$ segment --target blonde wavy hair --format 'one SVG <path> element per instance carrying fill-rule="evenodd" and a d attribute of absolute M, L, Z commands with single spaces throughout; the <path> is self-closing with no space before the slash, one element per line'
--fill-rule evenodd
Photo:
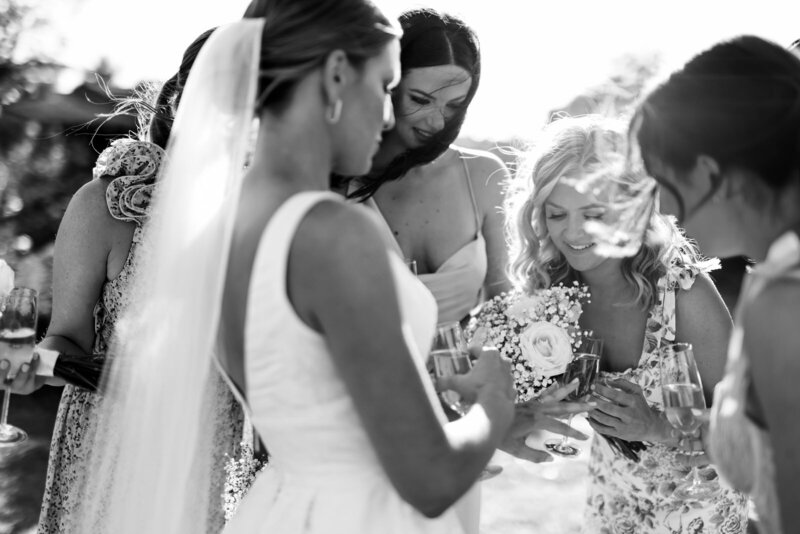
<path fill-rule="evenodd" d="M 579 274 L 572 269 L 553 243 L 547 231 L 544 204 L 557 184 L 565 177 L 578 181 L 589 179 L 593 182 L 612 179 L 613 173 L 619 172 L 628 155 L 626 125 L 620 121 L 597 115 L 588 115 L 580 117 L 566 117 L 555 120 L 543 129 L 541 138 L 519 153 L 516 172 L 507 185 L 506 198 L 504 205 L 506 241 L 509 247 L 509 277 L 514 285 L 528 294 L 561 282 L 580 280 Z M 676 262 L 688 265 L 698 265 L 702 260 L 696 249 L 675 225 L 673 220 L 654 211 L 648 224 L 642 246 L 634 256 L 622 259 L 622 274 L 636 291 L 635 301 L 645 309 L 650 309 L 657 301 L 657 282 L 665 274 L 670 263 Z"/>

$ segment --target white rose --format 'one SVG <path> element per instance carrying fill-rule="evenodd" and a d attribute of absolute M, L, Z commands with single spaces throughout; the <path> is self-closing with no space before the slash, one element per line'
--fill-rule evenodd
<path fill-rule="evenodd" d="M 572 350 L 570 337 L 563 329 L 549 322 L 540 321 L 530 324 L 520 335 L 520 347 L 522 354 L 539 374 L 544 377 L 551 377 L 563 373 L 572 356 Z"/>
<path fill-rule="evenodd" d="M 15 276 L 14 272 L 5 260 L 0 259 L 0 297 L 3 297 L 9 293 L 14 286 L 14 280 Z"/>

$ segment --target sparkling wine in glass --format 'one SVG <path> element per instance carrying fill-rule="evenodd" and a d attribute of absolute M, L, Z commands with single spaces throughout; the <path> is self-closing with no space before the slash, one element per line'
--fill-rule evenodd
<path fill-rule="evenodd" d="M 430 355 L 433 365 L 434 373 L 437 378 L 467 373 L 471 368 L 471 363 L 461 327 L 458 322 L 438 324 Z M 469 408 L 469 403 L 464 402 L 458 393 L 449 390 L 439 393 L 442 400 L 453 410 L 460 415 L 465 415 Z"/>
<path fill-rule="evenodd" d="M 599 373 L 600 353 L 602 349 L 602 340 L 596 340 L 595 345 L 584 345 L 595 348 L 596 353 L 584 352 L 575 353 L 563 376 L 563 384 L 566 385 L 578 378 L 578 387 L 564 399 L 570 402 L 583 401 L 589 396 Z M 580 449 L 576 446 L 571 444 L 568 436 L 564 435 L 561 439 L 545 440 L 545 446 L 547 450 L 555 454 L 566 457 L 574 457 L 580 453 Z M 568 426 L 571 426 L 573 414 L 568 416 Z"/>
<path fill-rule="evenodd" d="M 467 373 L 472 367 L 472 362 L 470 358 L 462 328 L 458 322 L 438 324 L 432 347 L 431 357 L 436 377 L 441 377 Z M 466 414 L 471 404 L 463 400 L 458 393 L 451 391 L 444 391 L 439 394 L 442 399 L 453 411 L 462 416 Z M 502 466 L 488 464 L 481 473 L 480 480 L 484 480 L 494 477 L 502 472 Z"/>
<path fill-rule="evenodd" d="M 706 409 L 706 405 L 701 378 L 698 371 L 691 344 L 685 343 L 677 343 L 661 348 L 660 354 L 661 388 L 665 414 L 670 424 L 682 434 L 682 441 L 693 438 L 701 424 L 700 417 Z M 696 465 L 691 472 L 691 481 L 679 485 L 673 494 L 682 499 L 703 499 L 711 497 L 718 493 L 720 489 L 717 483 L 702 480 Z"/>
<path fill-rule="evenodd" d="M 29 288 L 13 288 L 0 304 L 0 360 L 7 360 L 10 365 L 7 378 L 12 379 L 16 376 L 22 365 L 31 361 L 34 351 L 37 315 L 37 291 Z M 10 390 L 4 389 L 2 409 L 0 413 L 0 447 L 15 445 L 26 440 L 27 436 L 26 431 L 7 423 L 10 398 Z"/>

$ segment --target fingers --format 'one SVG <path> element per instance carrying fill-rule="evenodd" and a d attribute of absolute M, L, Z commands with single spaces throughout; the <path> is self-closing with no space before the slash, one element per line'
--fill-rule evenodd
<path fill-rule="evenodd" d="M 597 432 L 607 435 L 616 437 L 620 437 L 619 433 L 614 426 L 609 426 L 599 422 L 592 417 L 586 418 L 591 427 Z"/>
<path fill-rule="evenodd" d="M 486 345 L 489 337 L 488 334 L 488 329 L 483 326 L 479 326 L 475 331 L 471 340 L 470 345 L 470 350 L 474 347 L 481 348 Z"/>
<path fill-rule="evenodd" d="M 631 394 L 625 392 L 615 388 L 604 385 L 600 383 L 596 383 L 594 387 L 594 393 L 603 397 L 609 401 L 625 406 L 631 405 L 632 401 Z"/>
<path fill-rule="evenodd" d="M 552 403 L 559 402 L 566 398 L 571 393 L 577 389 L 579 385 L 579 379 L 577 378 L 565 385 L 560 385 L 559 383 L 555 383 L 548 387 L 539 394 L 538 399 L 541 403 Z"/>
<path fill-rule="evenodd" d="M 586 440 L 589 436 L 583 433 L 562 421 L 549 417 L 541 418 L 538 428 L 550 432 L 568 436 L 568 437 L 580 440 Z"/>
<path fill-rule="evenodd" d="M 21 394 L 28 394 L 37 389 L 36 382 L 36 370 L 39 360 L 38 354 L 34 354 L 32 360 L 28 363 L 21 365 L 15 377 L 9 381 L 8 376 L 10 369 L 10 363 L 6 360 L 0 361 L 0 383 L 3 389 L 9 389 L 12 393 Z"/>
<path fill-rule="evenodd" d="M 627 408 L 623 406 L 600 399 L 595 397 L 595 404 L 596 406 L 591 412 L 592 417 L 599 414 L 616 419 L 622 423 L 629 423 L 632 419 Z"/>
<path fill-rule="evenodd" d="M 524 438 L 521 439 L 517 439 L 503 444 L 502 448 L 500 449 L 517 458 L 535 463 L 553 462 L 553 457 L 547 452 L 529 447 L 524 444 Z"/>
<path fill-rule="evenodd" d="M 639 385 L 624 379 L 614 379 L 612 380 L 607 380 L 606 383 L 629 394 L 638 395 L 642 394 L 641 388 Z"/>
<path fill-rule="evenodd" d="M 559 402 L 561 403 L 549 404 L 541 404 L 535 408 L 530 408 L 530 413 L 537 413 L 541 415 L 560 417 L 591 411 L 596 408 L 597 404 L 594 402 Z"/>

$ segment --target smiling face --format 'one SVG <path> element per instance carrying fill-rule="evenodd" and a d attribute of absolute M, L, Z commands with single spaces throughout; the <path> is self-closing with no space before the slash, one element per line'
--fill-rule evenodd
<path fill-rule="evenodd" d="M 395 134 L 404 149 L 417 148 L 427 143 L 434 135 L 442 130 L 447 122 L 463 109 L 472 83 L 471 75 L 463 68 L 453 65 L 443 65 L 430 67 L 414 68 L 405 72 L 397 89 Z"/>
<path fill-rule="evenodd" d="M 596 253 L 596 244 L 593 240 L 592 236 L 585 231 L 586 223 L 595 220 L 604 220 L 608 208 L 590 193 L 581 193 L 567 180 L 562 177 L 544 203 L 545 224 L 549 236 L 554 245 L 574 270 L 581 272 L 589 271 L 598 267 L 609 259 Z"/>

